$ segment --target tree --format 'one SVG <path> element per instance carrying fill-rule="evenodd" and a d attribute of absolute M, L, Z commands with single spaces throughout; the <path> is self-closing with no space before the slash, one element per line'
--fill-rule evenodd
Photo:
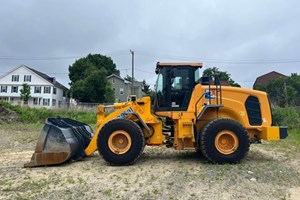
<path fill-rule="evenodd" d="M 292 73 L 289 79 L 290 81 L 290 86 L 294 88 L 296 91 L 296 96 L 294 101 L 294 105 L 297 106 L 299 106 L 300 104 L 300 74 L 294 73 Z"/>
<path fill-rule="evenodd" d="M 27 104 L 31 94 L 30 90 L 30 86 L 26 83 L 25 82 L 22 86 L 22 89 L 20 91 L 21 95 L 20 93 L 21 100 L 23 100 L 25 105 L 26 104 Z"/>
<path fill-rule="evenodd" d="M 88 57 L 81 58 L 74 63 L 69 67 L 69 77 L 71 81 L 70 86 L 71 93 L 72 97 L 79 101 L 84 102 L 102 103 L 105 102 L 114 102 L 114 94 L 111 87 L 110 83 L 107 81 L 106 77 L 112 73 L 116 72 L 116 66 L 113 62 L 111 58 L 98 54 L 90 54 L 86 56 Z"/>
<path fill-rule="evenodd" d="M 270 100 L 272 104 L 278 106 L 282 107 L 291 106 L 299 106 L 300 104 L 300 76 L 296 73 L 292 73 L 290 77 L 283 77 L 275 79 L 270 80 L 265 86 L 256 86 L 255 89 L 267 92 Z"/>
<path fill-rule="evenodd" d="M 125 78 L 124 76 L 124 80 L 131 82 L 132 82 L 132 77 L 128 75 L 127 74 Z M 133 77 L 133 81 L 136 81 L 135 77 L 134 79 Z"/>
<path fill-rule="evenodd" d="M 233 80 L 232 80 L 230 76 L 232 75 L 225 71 L 219 71 L 219 68 L 215 67 L 211 67 L 213 68 L 209 68 L 203 71 L 203 76 L 208 76 L 210 77 L 216 74 L 218 74 L 220 79 L 220 81 L 222 81 L 226 82 L 231 86 L 237 87 L 241 87 L 240 85 Z"/>
<path fill-rule="evenodd" d="M 287 91 L 286 93 L 287 87 L 286 82 L 286 78 L 279 78 L 269 81 L 268 83 L 265 87 L 265 90 L 268 94 L 269 98 L 272 103 L 273 104 L 278 106 L 283 107 L 286 105 L 288 105 L 287 96 Z"/>
<path fill-rule="evenodd" d="M 143 87 L 142 91 L 146 94 L 149 95 L 152 91 L 149 84 L 148 85 L 145 79 L 143 81 Z"/>
<path fill-rule="evenodd" d="M 152 101 L 154 100 L 155 96 L 155 91 L 153 91 L 150 87 L 150 85 L 146 83 L 146 80 L 143 80 L 143 87 L 142 91 L 148 96 L 150 96 Z"/>

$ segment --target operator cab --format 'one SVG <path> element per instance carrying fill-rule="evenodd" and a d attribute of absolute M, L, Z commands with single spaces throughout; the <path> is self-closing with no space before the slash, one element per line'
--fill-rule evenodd
<path fill-rule="evenodd" d="M 193 89 L 195 85 L 199 79 L 199 70 L 202 66 L 202 63 L 159 63 L 158 61 L 156 68 L 156 74 L 158 74 L 156 85 L 156 92 L 155 111 L 186 111 L 188 107 Z"/>

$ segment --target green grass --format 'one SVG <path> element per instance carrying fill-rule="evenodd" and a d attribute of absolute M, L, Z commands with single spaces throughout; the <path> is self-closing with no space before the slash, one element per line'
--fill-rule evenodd
<path fill-rule="evenodd" d="M 288 137 L 285 139 L 281 140 L 278 142 L 273 143 L 272 145 L 277 145 L 281 148 L 287 150 L 294 150 L 296 154 L 296 152 L 300 152 L 300 130 L 288 130 Z"/>
<path fill-rule="evenodd" d="M 36 108 L 22 107 L 18 105 L 12 105 L 6 102 L 0 102 L 0 106 L 2 106 L 17 113 L 18 116 L 16 120 L 19 122 L 25 123 L 35 124 L 40 125 L 38 124 L 43 124 L 46 119 L 50 117 L 65 117 L 69 118 L 89 124 L 95 124 L 96 120 L 96 110 L 94 111 L 77 111 L 64 109 L 58 110 L 52 110 L 44 108 Z"/>
<path fill-rule="evenodd" d="M 297 147 L 299 151 L 300 149 L 300 130 L 290 130 L 288 133 L 289 135 L 287 139 L 288 140 L 284 140 L 283 145 L 285 144 L 289 145 L 293 145 Z"/>

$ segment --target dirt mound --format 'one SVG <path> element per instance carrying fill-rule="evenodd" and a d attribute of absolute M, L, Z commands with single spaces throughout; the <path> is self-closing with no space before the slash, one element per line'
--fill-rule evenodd
<path fill-rule="evenodd" d="M 17 113 L 4 107 L 5 106 L 0 105 L 0 124 L 9 123 L 16 122 L 18 120 L 18 116 Z"/>

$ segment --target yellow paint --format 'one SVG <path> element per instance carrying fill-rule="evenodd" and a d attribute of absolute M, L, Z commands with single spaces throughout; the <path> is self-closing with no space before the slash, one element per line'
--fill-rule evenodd
<path fill-rule="evenodd" d="M 165 137 L 162 133 L 162 122 L 155 116 L 151 114 L 151 102 L 150 97 L 144 97 L 141 99 L 136 101 L 123 103 L 115 103 L 113 107 L 115 110 L 111 113 L 106 116 L 105 113 L 105 106 L 101 105 L 98 106 L 97 121 L 97 128 L 91 141 L 87 148 L 85 150 L 85 155 L 90 155 L 97 150 L 97 138 L 100 131 L 104 124 L 111 120 L 116 118 L 122 115 L 122 114 L 130 109 L 138 115 L 141 119 L 145 123 L 153 128 L 154 132 L 153 136 L 147 141 L 147 145 L 161 145 L 165 139 Z M 139 120 L 133 115 L 129 115 L 125 116 L 134 120 Z M 145 136 L 147 136 L 148 133 L 145 133 Z"/>
<path fill-rule="evenodd" d="M 243 111 L 241 111 L 239 112 L 241 117 L 244 117 L 245 116 L 245 112 Z"/>
<path fill-rule="evenodd" d="M 162 132 L 162 122 L 157 116 L 162 117 L 166 117 L 173 120 L 174 124 L 174 149 L 189 149 L 196 148 L 196 145 L 194 135 L 194 131 L 202 129 L 205 124 L 214 119 L 222 117 L 225 118 L 230 118 L 239 122 L 242 126 L 246 128 L 250 138 L 255 138 L 269 140 L 279 140 L 279 127 L 272 127 L 271 125 L 272 121 L 271 112 L 268 99 L 266 93 L 253 90 L 234 87 L 222 86 L 222 99 L 213 99 L 209 100 L 205 98 L 204 91 L 208 90 L 208 86 L 204 86 L 197 84 L 193 91 L 187 111 L 162 111 L 152 114 L 151 109 L 151 102 L 150 97 L 144 97 L 136 101 L 132 101 L 124 103 L 117 103 L 113 106 L 115 110 L 107 116 L 105 113 L 105 106 L 101 105 L 98 106 L 97 121 L 97 129 L 89 145 L 85 150 L 86 155 L 90 155 L 97 150 L 97 138 L 100 131 L 104 124 L 111 120 L 116 118 L 129 109 L 136 113 L 137 117 L 134 115 L 127 115 L 126 117 L 134 121 L 140 120 L 149 127 L 152 136 L 146 141 L 146 145 L 160 145 L 164 144 L 165 137 Z M 262 119 L 262 124 L 258 126 L 250 126 L 246 108 L 245 107 L 245 102 L 249 95 L 256 96 L 259 100 L 261 111 Z M 215 86 L 211 86 L 212 94 L 217 97 L 220 94 Z M 146 128 L 142 127 L 146 139 L 149 135 Z M 218 107 L 212 107 L 218 103 L 223 104 Z M 201 118 L 197 122 L 197 118 L 201 113 Z"/>
<path fill-rule="evenodd" d="M 218 133 L 215 139 L 215 146 L 217 150 L 221 153 L 225 155 L 228 155 L 234 153 L 237 149 L 239 145 L 239 141 L 238 138 L 234 132 L 226 130 L 225 130 Z"/>
<path fill-rule="evenodd" d="M 262 127 L 261 134 L 258 135 L 260 139 L 274 141 L 280 140 L 280 131 L 279 127 Z"/>

